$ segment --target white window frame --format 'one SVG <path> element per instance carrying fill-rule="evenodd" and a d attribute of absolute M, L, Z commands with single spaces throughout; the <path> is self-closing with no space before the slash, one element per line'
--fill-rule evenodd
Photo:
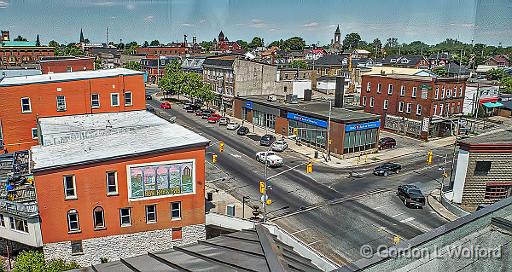
<path fill-rule="evenodd" d="M 78 211 L 77 211 L 74 209 L 67 211 L 67 217 L 68 229 L 68 233 L 80 232 L 80 227 L 79 216 Z M 72 214 L 76 215 L 76 223 L 78 227 L 79 228 L 73 229 L 72 230 L 71 224 L 72 220 L 71 222 L 70 214 L 71 216 Z M 73 222 L 75 222 L 74 220 Z"/>
<path fill-rule="evenodd" d="M 64 175 L 63 177 L 64 191 L 65 195 L 65 199 L 77 199 L 76 181 L 76 176 L 74 175 Z M 73 188 L 69 188 L 67 187 L 66 178 L 68 177 L 72 177 Z M 68 191 L 72 189 L 73 191 L 73 195 L 68 195 Z"/>
<path fill-rule="evenodd" d="M 413 87 L 412 90 L 412 92 L 411 97 L 416 98 L 417 96 L 417 90 L 418 88 L 417 87 Z"/>
<path fill-rule="evenodd" d="M 439 104 L 439 116 L 443 116 L 444 104 Z"/>
<path fill-rule="evenodd" d="M 99 206 L 98 206 L 93 209 L 93 226 L 95 230 L 104 229 L 105 229 L 105 215 L 103 207 Z M 97 219 L 98 219 L 96 213 L 96 212 L 100 210 L 101 210 L 102 220 L 102 225 L 96 225 Z"/>
<path fill-rule="evenodd" d="M 422 112 L 422 108 L 421 104 L 417 104 L 416 111 L 416 115 L 421 116 Z"/>
<path fill-rule="evenodd" d="M 172 221 L 177 220 L 181 220 L 182 218 L 181 208 L 182 208 L 181 201 L 175 201 L 177 202 L 172 202 L 170 203 L 171 215 L 171 219 Z M 174 209 L 173 204 L 176 204 L 174 203 L 178 203 L 178 209 L 177 209 L 179 213 L 179 216 L 174 218 L 173 213 L 176 209 Z"/>
<path fill-rule="evenodd" d="M 123 105 L 128 106 L 132 106 L 133 104 L 133 99 L 132 92 L 130 91 L 126 91 L 124 94 L 124 100 L 125 104 Z M 127 95 L 129 95 L 129 104 L 128 102 Z"/>
<path fill-rule="evenodd" d="M 367 85 L 367 91 L 366 89 L 367 92 L 371 92 L 371 82 L 368 82 Z"/>
<path fill-rule="evenodd" d="M 383 84 L 379 83 L 377 85 L 377 93 L 381 93 L 382 91 L 382 85 Z"/>
<path fill-rule="evenodd" d="M 374 98 L 372 97 L 370 97 L 369 104 L 369 105 L 372 109 L 374 106 Z"/>
<path fill-rule="evenodd" d="M 99 93 L 95 93 L 91 94 L 91 108 L 100 108 L 100 97 Z M 96 102 L 97 100 L 97 105 L 94 105 L 94 103 L 95 99 L 92 97 L 97 96 Z"/>
<path fill-rule="evenodd" d="M 28 97 L 22 97 L 20 100 L 21 108 L 21 112 L 24 113 L 31 113 L 32 111 L 31 103 L 31 99 Z M 24 106 L 23 100 L 26 99 L 28 100 L 28 105 L 29 109 L 28 110 L 24 110 L 23 104 Z"/>
<path fill-rule="evenodd" d="M 157 222 L 157 206 L 156 204 L 152 204 L 150 205 L 146 205 L 145 207 L 146 223 L 149 224 L 153 224 Z M 149 214 L 153 214 L 154 217 L 155 218 L 150 220 L 149 218 Z M 155 209 L 151 212 L 147 209 L 151 207 Z"/>
<path fill-rule="evenodd" d="M 114 107 L 119 107 L 120 105 L 120 100 L 119 93 L 112 93 L 110 94 L 111 102 L 111 106 Z M 118 97 L 117 98 L 116 104 L 114 104 L 114 96 Z"/>
<path fill-rule="evenodd" d="M 441 95 L 441 99 L 444 99 L 446 94 L 446 91 L 445 86 L 443 86 Z"/>
<path fill-rule="evenodd" d="M 412 109 L 412 103 L 407 103 L 406 106 L 406 113 L 411 113 Z"/>
<path fill-rule="evenodd" d="M 120 208 L 119 211 L 120 219 L 120 223 L 121 227 L 128 227 L 132 225 L 131 216 L 131 208 Z M 129 223 L 123 223 L 123 218 L 126 218 L 127 216 Z M 128 211 L 128 215 L 123 215 L 122 212 L 123 210 L 127 210 Z"/>
<path fill-rule="evenodd" d="M 402 97 L 406 95 L 405 94 L 406 90 L 404 85 L 401 85 L 400 93 L 400 97 L 401 95 Z"/>
<path fill-rule="evenodd" d="M 403 101 L 400 101 L 398 104 L 398 112 L 404 112 L 404 106 L 405 106 Z"/>
<path fill-rule="evenodd" d="M 366 102 L 367 98 L 368 97 L 364 96 L 362 98 L 362 106 L 366 106 Z"/>
<path fill-rule="evenodd" d="M 57 96 L 56 97 L 56 107 L 58 112 L 66 111 L 67 107 L 66 101 L 66 97 L 63 95 L 59 95 Z M 62 98 L 62 103 L 59 102 L 59 98 Z M 60 104 L 62 105 L 59 105 Z"/>
<path fill-rule="evenodd" d="M 25 219 L 18 218 L 11 216 L 9 217 L 10 225 L 10 229 L 16 232 L 25 233 L 29 233 L 28 225 L 28 221 Z M 17 227 L 20 221 L 21 223 L 22 229 L 18 229 Z"/>
<path fill-rule="evenodd" d="M 437 115 L 437 104 L 434 104 L 433 107 L 433 115 Z"/>
<path fill-rule="evenodd" d="M 388 84 L 388 95 L 391 95 L 393 92 L 393 84 Z"/>
<path fill-rule="evenodd" d="M 435 92 L 435 99 L 439 99 L 439 88 L 437 85 Z"/>
<path fill-rule="evenodd" d="M 386 110 L 388 109 L 388 106 L 389 102 L 386 98 L 383 102 L 383 109 Z"/>
<path fill-rule="evenodd" d="M 106 180 L 107 194 L 109 196 L 113 195 L 117 195 L 119 194 L 118 189 L 118 180 L 117 171 L 107 171 L 105 175 L 106 176 Z M 112 191 L 111 193 L 110 188 L 113 186 L 109 184 L 109 174 L 113 174 L 112 173 L 114 174 L 115 187 L 115 191 Z"/>
<path fill-rule="evenodd" d="M 38 139 L 38 129 L 36 128 L 32 128 L 31 131 L 32 139 Z M 35 131 L 35 135 L 34 133 Z"/>

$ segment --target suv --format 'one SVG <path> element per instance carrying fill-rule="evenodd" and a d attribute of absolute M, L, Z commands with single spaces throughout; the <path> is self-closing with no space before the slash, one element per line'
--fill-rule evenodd
<path fill-rule="evenodd" d="M 282 152 L 289 147 L 285 140 L 276 140 L 272 145 L 272 150 L 278 152 Z"/>
<path fill-rule="evenodd" d="M 402 185 L 398 186 L 397 194 L 398 196 L 403 202 L 405 206 L 409 206 L 410 205 L 416 207 L 421 207 L 425 205 L 425 198 L 421 191 L 417 186 L 410 184 L 405 184 L 407 185 Z"/>
<path fill-rule="evenodd" d="M 394 163 L 384 163 L 383 165 L 379 166 L 374 169 L 373 174 L 379 176 L 387 176 L 391 173 L 399 173 L 401 169 L 401 165 Z"/>
<path fill-rule="evenodd" d="M 268 134 L 264 135 L 263 135 L 260 140 L 260 145 L 264 146 L 268 146 L 272 145 L 272 144 L 276 139 L 276 137 L 272 135 Z"/>
<path fill-rule="evenodd" d="M 390 137 L 384 137 L 379 140 L 379 149 L 394 148 L 396 145 L 396 140 Z"/>

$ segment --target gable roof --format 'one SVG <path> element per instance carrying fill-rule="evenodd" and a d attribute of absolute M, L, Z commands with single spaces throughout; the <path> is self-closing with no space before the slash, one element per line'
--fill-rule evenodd
<path fill-rule="evenodd" d="M 171 249 L 124 259 L 117 261 L 96 265 L 86 268 L 71 270 L 77 272 L 127 271 L 171 271 L 244 271 L 322 271 L 312 264 L 310 260 L 299 255 L 292 247 L 285 244 L 261 225 L 256 225 L 254 230 L 244 230 L 183 246 L 176 246 Z"/>
<path fill-rule="evenodd" d="M 342 62 L 343 58 L 341 55 L 325 55 L 316 60 L 315 62 L 315 66 L 342 66 Z"/>
<path fill-rule="evenodd" d="M 410 67 L 417 66 L 422 60 L 426 60 L 425 56 L 419 55 L 406 55 L 402 56 L 390 56 L 383 59 L 382 60 L 382 64 L 385 65 L 392 65 L 400 67 L 400 66 L 405 67 Z"/>

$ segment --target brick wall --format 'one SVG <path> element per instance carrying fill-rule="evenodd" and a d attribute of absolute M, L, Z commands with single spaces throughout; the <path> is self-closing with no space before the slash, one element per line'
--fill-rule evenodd
<path fill-rule="evenodd" d="M 46 61 L 42 61 L 40 64 L 42 74 L 55 73 L 72 72 L 90 70 L 94 70 L 94 58 L 89 58 L 87 59 L 70 59 L 66 60 Z M 71 71 L 68 70 L 71 69 Z"/>
<path fill-rule="evenodd" d="M 288 123 L 289 125 L 288 119 L 278 116 L 276 116 L 275 125 L 275 133 L 280 134 L 284 136 L 288 136 Z"/>

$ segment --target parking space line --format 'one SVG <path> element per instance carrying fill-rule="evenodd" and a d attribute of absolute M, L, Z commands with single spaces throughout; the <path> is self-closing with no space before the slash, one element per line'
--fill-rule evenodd
<path fill-rule="evenodd" d="M 399 222 L 403 223 L 406 223 L 414 220 L 416 218 L 412 217 L 411 217 L 404 219 Z"/>
<path fill-rule="evenodd" d="M 399 213 L 395 215 L 391 216 L 391 217 L 395 218 L 396 217 L 404 214 L 404 212 L 400 213 Z"/>
<path fill-rule="evenodd" d="M 296 231 L 290 234 L 294 235 L 302 232 L 308 230 L 308 228 L 304 228 L 306 229 L 303 229 Z"/>

